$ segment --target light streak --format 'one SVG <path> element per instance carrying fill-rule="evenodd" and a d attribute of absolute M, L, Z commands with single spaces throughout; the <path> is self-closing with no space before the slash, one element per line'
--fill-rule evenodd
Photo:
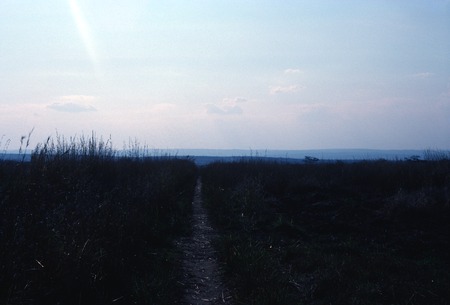
<path fill-rule="evenodd" d="M 83 15 L 82 11 L 79 6 L 77 0 L 69 0 L 71 12 L 85 48 L 88 55 L 95 68 L 98 64 L 98 58 L 96 50 L 95 45 L 88 22 L 86 20 Z"/>

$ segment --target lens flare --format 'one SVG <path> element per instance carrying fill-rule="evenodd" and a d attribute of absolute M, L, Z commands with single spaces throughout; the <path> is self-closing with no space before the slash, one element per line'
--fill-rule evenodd
<path fill-rule="evenodd" d="M 91 34 L 91 31 L 88 23 L 84 17 L 82 11 L 79 6 L 77 0 L 69 0 L 71 12 L 77 27 L 83 43 L 87 53 L 90 59 L 93 63 L 95 68 L 98 64 L 98 58 L 93 38 Z"/>

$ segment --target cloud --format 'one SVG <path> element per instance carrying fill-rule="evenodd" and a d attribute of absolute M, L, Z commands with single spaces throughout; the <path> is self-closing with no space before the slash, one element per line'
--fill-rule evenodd
<path fill-rule="evenodd" d="M 205 105 L 208 114 L 223 115 L 238 115 L 243 113 L 243 112 L 242 108 L 237 105 L 228 105 L 220 106 L 213 104 L 207 104 Z"/>
<path fill-rule="evenodd" d="M 174 113 L 177 108 L 178 107 L 174 104 L 170 103 L 158 103 L 160 104 L 156 104 L 150 107 L 151 112 L 158 113 L 158 114 L 165 113 Z"/>
<path fill-rule="evenodd" d="M 291 85 L 289 86 L 270 86 L 269 88 L 270 90 L 270 94 L 275 95 L 273 94 L 290 93 L 294 93 L 302 90 L 306 88 L 303 86 L 295 85 Z"/>
<path fill-rule="evenodd" d="M 205 105 L 208 114 L 223 115 L 238 115 L 243 113 L 243 109 L 238 105 L 247 102 L 247 99 L 242 97 L 235 97 L 231 98 L 225 98 L 221 100 L 223 101 L 217 104 L 210 103 Z"/>
<path fill-rule="evenodd" d="M 286 74 L 297 74 L 303 72 L 300 69 L 288 68 L 289 69 L 285 69 L 284 72 Z"/>
<path fill-rule="evenodd" d="M 57 111 L 74 113 L 85 112 L 98 111 L 93 106 L 87 105 L 83 105 L 75 103 L 69 102 L 65 102 L 67 103 L 54 103 L 50 105 L 46 106 L 49 108 Z"/>
<path fill-rule="evenodd" d="M 435 75 L 434 73 L 428 72 L 422 72 L 413 74 L 412 75 L 413 78 L 422 79 L 426 79 L 431 77 Z"/>
<path fill-rule="evenodd" d="M 227 105 L 235 105 L 241 103 L 247 102 L 247 99 L 246 99 L 242 97 L 235 97 L 233 98 L 225 98 L 223 99 L 223 103 Z"/>
<path fill-rule="evenodd" d="M 60 97 L 57 101 L 47 106 L 47 108 L 57 111 L 63 112 L 76 113 L 85 112 L 89 112 L 98 111 L 95 107 L 90 104 L 96 99 L 92 96 L 75 95 L 71 96 L 64 96 Z"/>

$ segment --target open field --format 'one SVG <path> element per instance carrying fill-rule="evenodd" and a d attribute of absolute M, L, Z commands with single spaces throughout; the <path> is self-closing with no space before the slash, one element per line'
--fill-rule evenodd
<path fill-rule="evenodd" d="M 264 161 L 256 158 L 226 163 L 217 162 L 198 168 L 191 159 L 179 159 L 171 157 L 143 157 L 138 147 L 131 149 L 128 155 L 117 157 L 109 142 L 93 138 L 49 140 L 34 150 L 29 161 L 0 161 L 0 304 L 183 304 L 186 280 L 182 271 L 183 255 L 177 247 L 177 240 L 199 239 L 193 233 L 192 199 L 199 174 L 203 183 L 203 200 L 213 227 L 218 231 L 214 243 L 215 253 L 208 249 L 208 255 L 216 255 L 230 299 L 240 304 L 450 304 L 450 162 L 447 157 L 427 160 L 339 162 L 290 164 Z M 186 246 L 194 258 L 199 256 L 192 247 Z M 197 187 L 197 204 L 202 195 Z"/>
<path fill-rule="evenodd" d="M 387 161 L 369 161 L 352 163 L 312 164 L 280 164 L 255 161 L 210 164 L 202 169 L 205 201 L 213 222 L 223 234 L 216 244 L 226 271 L 226 277 L 235 292 L 235 300 L 243 304 L 450 304 L 450 162 L 446 160 L 425 162 Z"/>

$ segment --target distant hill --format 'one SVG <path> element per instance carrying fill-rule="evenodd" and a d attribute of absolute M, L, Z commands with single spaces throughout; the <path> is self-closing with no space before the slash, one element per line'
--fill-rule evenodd
<path fill-rule="evenodd" d="M 243 157 L 275 159 L 279 161 L 294 162 L 302 162 L 307 157 L 317 158 L 320 161 L 327 161 L 340 160 L 344 161 L 359 160 L 375 160 L 379 159 L 394 160 L 403 160 L 412 156 L 418 156 L 423 159 L 424 150 L 387 150 L 365 149 L 329 149 L 307 150 L 234 150 L 228 149 L 224 150 L 218 149 L 180 149 L 178 150 L 170 150 L 167 152 L 180 156 L 190 156 L 194 158 L 197 163 L 203 164 L 219 160 L 224 161 L 232 161 Z"/>
<path fill-rule="evenodd" d="M 192 157 L 198 165 L 204 165 L 212 162 L 219 161 L 228 162 L 240 160 L 243 158 L 263 159 L 281 162 L 298 163 L 303 162 L 307 156 L 318 159 L 319 162 L 340 160 L 344 161 L 371 160 L 383 159 L 390 160 L 403 160 L 412 156 L 417 156 L 424 159 L 424 150 L 388 150 L 366 149 L 328 149 L 306 150 L 253 150 L 223 149 L 169 149 L 158 151 L 155 155 L 162 155 L 184 157 Z M 16 152 L 7 152 L 0 155 L 0 160 L 22 160 L 23 156 Z M 25 154 L 25 161 L 30 160 L 30 154 Z"/>
<path fill-rule="evenodd" d="M 23 161 L 28 161 L 31 159 L 31 155 L 29 154 L 25 154 L 25 155 L 17 153 L 12 153 L 6 152 L 2 154 L 0 154 L 0 160 L 20 161 L 25 160 Z"/>

